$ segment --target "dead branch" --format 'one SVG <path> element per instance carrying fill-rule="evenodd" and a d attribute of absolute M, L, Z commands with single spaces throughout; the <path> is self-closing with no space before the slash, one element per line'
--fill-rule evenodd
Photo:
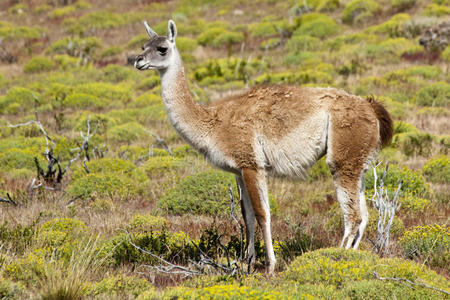
<path fill-rule="evenodd" d="M 146 132 L 154 137 L 156 141 L 157 145 L 158 145 L 168 152 L 172 157 L 173 155 L 173 154 L 169 146 L 165 140 L 158 135 L 146 129 L 145 130 Z"/>
<path fill-rule="evenodd" d="M 8 203 L 13 205 L 16 206 L 18 205 L 18 203 L 12 199 L 9 193 L 7 193 L 7 198 L 0 197 L 0 204 L 1 202 L 6 203 Z"/>
<path fill-rule="evenodd" d="M 378 164 L 373 168 L 374 176 L 374 193 L 371 199 L 377 209 L 378 209 L 379 217 L 377 225 L 378 236 L 374 244 L 374 249 L 376 253 L 387 253 L 389 245 L 389 237 L 390 229 L 393 223 L 395 212 L 400 209 L 401 204 L 397 202 L 399 194 L 403 181 L 400 182 L 392 200 L 389 197 L 387 188 L 384 187 L 384 183 L 387 175 L 388 174 L 389 162 L 386 165 L 385 170 L 381 179 L 379 186 L 377 186 L 377 182 L 378 178 L 376 173 L 376 169 L 379 164 Z"/>
<path fill-rule="evenodd" d="M 95 134 L 97 129 L 92 133 L 89 131 L 91 130 L 90 123 L 90 115 L 88 116 L 87 125 L 87 130 L 85 135 L 81 130 L 80 132 L 80 136 L 83 140 L 81 146 L 70 150 L 74 151 L 78 151 L 75 157 L 69 161 L 63 172 L 63 175 L 69 169 L 71 164 L 79 159 L 83 152 L 84 152 L 84 157 L 82 163 L 83 167 L 88 175 L 90 172 L 86 164 L 86 161 L 90 161 L 89 150 L 89 139 Z"/>
<path fill-rule="evenodd" d="M 393 277 L 394 278 L 388 277 L 382 277 L 375 271 L 372 272 L 374 278 L 380 280 L 388 280 L 398 282 L 403 285 L 412 288 L 414 288 L 414 286 L 419 286 L 434 290 L 445 294 L 450 295 L 450 292 L 429 285 L 424 283 L 420 283 L 412 282 L 412 281 L 405 278 L 401 278 Z"/>

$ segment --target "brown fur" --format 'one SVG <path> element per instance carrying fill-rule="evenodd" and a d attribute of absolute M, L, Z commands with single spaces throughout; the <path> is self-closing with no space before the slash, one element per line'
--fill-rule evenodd
<path fill-rule="evenodd" d="M 252 169 L 242 169 L 242 175 L 249 197 L 251 201 L 254 212 L 259 225 L 263 227 L 265 220 L 266 216 L 264 210 L 262 206 L 262 202 L 260 192 L 258 189 L 257 177 L 258 175 L 257 171 Z"/>
<path fill-rule="evenodd" d="M 380 134 L 381 145 L 384 147 L 389 146 L 392 140 L 393 134 L 393 122 L 390 115 L 387 111 L 382 104 L 375 100 L 372 95 L 368 100 L 372 107 L 376 115 L 379 122 L 380 130 L 379 128 Z"/>

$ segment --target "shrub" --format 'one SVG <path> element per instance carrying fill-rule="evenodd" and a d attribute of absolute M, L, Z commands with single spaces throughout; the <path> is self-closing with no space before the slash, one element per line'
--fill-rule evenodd
<path fill-rule="evenodd" d="M 0 166 L 4 169 L 10 171 L 14 169 L 19 169 L 36 170 L 35 158 L 37 161 L 42 167 L 46 162 L 42 156 L 38 153 L 37 153 L 32 149 L 22 149 L 12 148 L 0 154 Z"/>
<path fill-rule="evenodd" d="M 228 190 L 228 185 L 232 184 L 234 195 L 238 195 L 235 185 L 235 180 L 233 175 L 227 173 L 216 171 L 208 171 L 186 177 L 174 188 L 165 193 L 160 200 L 158 206 L 166 210 L 171 214 L 181 214 L 185 213 L 200 214 L 218 215 L 227 213 L 227 209 L 230 200 Z"/>
<path fill-rule="evenodd" d="M 130 294 L 136 297 L 143 292 L 151 288 L 153 286 L 146 280 L 138 277 L 119 274 L 114 276 L 107 277 L 95 284 L 90 294 L 97 295 L 106 295 L 109 297 L 113 295 L 125 297 L 129 297 Z"/>
<path fill-rule="evenodd" d="M 27 73 L 37 73 L 49 71 L 54 68 L 55 65 L 54 65 L 53 61 L 48 58 L 40 56 L 37 56 L 32 58 L 25 64 L 24 68 L 24 72 Z"/>
<path fill-rule="evenodd" d="M 89 174 L 109 174 L 126 175 L 137 181 L 141 183 L 147 181 L 147 179 L 145 175 L 141 169 L 138 169 L 136 165 L 129 161 L 117 158 L 111 158 L 107 157 L 89 161 L 86 164 L 90 172 Z M 87 175 L 87 174 L 83 167 L 78 167 L 74 172 L 71 180 L 76 180 L 83 177 Z"/>
<path fill-rule="evenodd" d="M 429 225 L 425 226 L 417 226 L 410 231 L 407 231 L 399 241 L 399 243 L 409 258 L 418 257 L 430 266 L 439 267 L 445 267 L 449 265 L 450 261 L 450 231 L 449 227 L 436 225 Z"/>
<path fill-rule="evenodd" d="M 441 54 L 441 57 L 445 62 L 450 63 L 450 46 L 447 46 Z"/>
<path fill-rule="evenodd" d="M 423 173 L 426 178 L 431 182 L 447 184 L 450 183 L 450 159 L 445 155 L 435 157 L 431 158 L 425 165 L 423 169 Z"/>
<path fill-rule="evenodd" d="M 372 44 L 367 46 L 366 50 L 366 54 L 367 58 L 377 60 L 381 63 L 385 63 L 397 61 L 400 59 L 401 55 L 405 53 L 411 49 L 417 47 L 414 43 L 409 40 L 405 38 L 392 38 L 383 41 L 378 44 Z"/>
<path fill-rule="evenodd" d="M 53 43 L 47 48 L 46 53 L 51 54 L 67 54 L 71 56 L 75 56 L 76 57 L 82 55 L 92 55 L 97 49 L 101 48 L 102 44 L 101 40 L 99 38 L 95 37 L 80 38 L 74 37 L 66 37 Z"/>
<path fill-rule="evenodd" d="M 20 112 L 25 112 L 34 107 L 39 105 L 40 94 L 36 92 L 26 88 L 20 87 L 11 87 L 8 91 L 4 97 L 0 99 L 0 111 L 4 113 L 11 114 L 16 114 Z"/>
<path fill-rule="evenodd" d="M 90 117 L 90 121 L 91 133 L 96 130 L 96 135 L 94 135 L 94 139 L 98 135 L 102 135 L 106 133 L 107 129 L 116 125 L 116 123 L 114 119 L 107 116 L 103 114 L 95 113 L 88 111 L 83 111 L 77 114 L 76 114 L 74 119 L 78 121 L 72 126 L 76 132 L 82 132 L 86 133 L 87 129 L 87 122 Z"/>
<path fill-rule="evenodd" d="M 330 12 L 335 10 L 340 7 L 340 1 L 338 0 L 310 0 L 309 2 L 308 0 L 308 5 L 310 5 L 315 11 L 322 12 Z"/>
<path fill-rule="evenodd" d="M 190 155 L 197 156 L 200 154 L 196 151 L 190 146 L 186 144 L 185 144 L 172 149 L 172 152 L 175 157 L 183 158 Z"/>
<path fill-rule="evenodd" d="M 100 53 L 100 57 L 104 58 L 111 57 L 121 54 L 123 52 L 123 48 L 119 46 L 113 46 L 105 49 Z"/>
<path fill-rule="evenodd" d="M 370 0 L 353 0 L 347 3 L 342 13 L 342 20 L 346 23 L 364 23 L 371 18 L 381 10 L 380 5 L 376 1 Z"/>
<path fill-rule="evenodd" d="M 82 237 L 86 236 L 89 231 L 87 226 L 81 221 L 69 218 L 57 218 L 44 223 L 40 228 L 37 237 L 38 242 L 48 254 L 46 255 L 55 255 L 56 251 L 56 257 L 69 260 L 73 252 L 78 246 Z"/>
<path fill-rule="evenodd" d="M 426 6 L 423 12 L 424 15 L 429 16 L 435 16 L 437 17 L 450 15 L 450 9 L 448 6 L 444 5 L 440 5 L 433 3 L 431 3 Z"/>
<path fill-rule="evenodd" d="M 276 35 L 280 33 L 277 30 L 277 28 L 281 30 L 286 30 L 289 26 L 288 22 L 285 20 L 278 20 L 280 21 L 271 20 L 271 18 L 266 18 L 261 21 L 262 22 L 250 24 L 248 27 L 249 32 L 252 37 L 266 37 Z"/>
<path fill-rule="evenodd" d="M 414 98 L 417 104 L 424 106 L 447 106 L 449 102 L 450 96 L 450 84 L 443 82 L 436 82 L 438 83 L 433 83 L 423 88 L 417 92 Z"/>
<path fill-rule="evenodd" d="M 63 7 L 54 9 L 49 15 L 52 18 L 61 18 L 69 15 L 75 12 L 76 11 L 76 7 L 71 5 Z"/>
<path fill-rule="evenodd" d="M 137 89 L 144 90 L 150 90 L 154 88 L 160 84 L 160 76 L 158 75 L 151 75 L 147 77 L 146 77 L 138 83 Z"/>
<path fill-rule="evenodd" d="M 97 11 L 88 13 L 79 18 L 75 24 L 70 25 L 67 31 L 69 33 L 82 35 L 86 32 L 93 31 L 99 29 L 107 29 L 116 28 L 121 26 L 127 23 L 126 15 L 114 13 L 106 11 Z"/>
<path fill-rule="evenodd" d="M 431 152 L 433 140 L 433 136 L 427 133 L 420 131 L 415 131 L 413 132 L 402 133 L 394 135 L 392 146 L 400 149 L 404 154 L 408 156 L 415 155 L 429 156 Z"/>
<path fill-rule="evenodd" d="M 138 73 L 131 69 L 131 68 L 119 66 L 120 65 L 109 64 L 108 66 L 102 69 L 103 74 L 102 79 L 102 80 L 115 83 L 127 80 L 135 79 L 138 78 Z"/>
<path fill-rule="evenodd" d="M 290 280 L 291 284 L 308 285 L 325 285 L 337 289 L 333 294 L 333 298 L 342 299 L 366 299 L 369 292 L 378 291 L 370 295 L 369 298 L 380 299 L 393 298 L 437 299 L 442 296 L 438 292 L 419 286 L 414 289 L 389 282 L 381 282 L 373 277 L 374 270 L 382 277 L 400 277 L 415 281 L 426 282 L 435 286 L 446 286 L 446 280 L 432 271 L 410 262 L 406 262 L 401 259 L 390 258 L 382 259 L 367 251 L 352 251 L 331 248 L 329 249 L 322 249 L 307 253 L 297 258 L 281 276 L 285 280 Z M 317 297 L 326 297 L 326 290 L 317 289 L 313 295 Z"/>
<path fill-rule="evenodd" d="M 332 35 L 336 34 L 339 30 L 338 26 L 331 18 L 323 14 L 314 13 L 308 14 L 303 16 L 301 20 L 301 26 L 294 31 L 294 35 L 307 35 L 323 39 Z"/>
<path fill-rule="evenodd" d="M 22 284 L 13 282 L 14 281 L 7 280 L 1 277 L 0 278 L 0 299 L 9 300 L 20 299 L 24 299 L 26 294 L 26 292 L 25 288 Z"/>
<path fill-rule="evenodd" d="M 218 47 L 235 43 L 238 43 L 244 40 L 244 35 L 240 32 L 233 32 L 221 27 L 213 27 L 206 30 L 198 36 L 197 41 L 199 44 L 207 46 L 213 46 Z"/>
<path fill-rule="evenodd" d="M 118 143 L 126 143 L 130 144 L 148 135 L 147 134 L 143 126 L 136 122 L 131 122 L 121 125 L 115 126 L 111 128 L 107 131 L 107 135 L 109 139 L 113 142 Z"/>
<path fill-rule="evenodd" d="M 4 22 L 0 22 L 0 38 L 6 42 L 20 40 L 29 40 L 36 39 L 40 38 L 42 33 L 42 29 L 23 26 L 15 26 L 11 24 Z"/>
<path fill-rule="evenodd" d="M 66 71 L 67 70 L 72 70 L 76 68 L 79 68 L 83 63 L 83 62 L 82 58 L 77 57 L 73 57 L 66 54 L 62 54 L 64 55 L 55 55 L 53 59 L 60 70 Z"/>
<path fill-rule="evenodd" d="M 33 282 L 37 282 L 44 275 L 45 269 L 43 256 L 49 252 L 43 249 L 36 249 L 25 256 L 6 265 L 4 270 L 4 274 L 10 278 L 16 281 L 21 281 L 25 283 L 29 284 Z"/>
<path fill-rule="evenodd" d="M 132 101 L 132 106 L 136 108 L 141 108 L 148 107 L 154 105 L 160 105 L 162 102 L 161 96 L 153 93 L 151 92 L 147 92 L 134 99 L 133 103 Z"/>
<path fill-rule="evenodd" d="M 402 204 L 401 208 L 404 209 L 408 210 L 410 212 L 415 214 L 419 213 L 423 213 L 427 210 L 432 206 L 432 202 L 430 200 L 409 194 L 407 194 L 404 196 L 399 198 L 399 202 Z"/>
<path fill-rule="evenodd" d="M 108 197 L 112 199 L 118 197 L 126 200 L 139 194 L 143 194 L 143 189 L 142 185 L 138 183 L 127 175 L 109 174 L 88 174 L 85 176 L 75 180 L 67 187 L 67 194 L 72 197 L 80 198 L 84 200 L 87 199 Z"/>
<path fill-rule="evenodd" d="M 321 43 L 319 39 L 308 35 L 296 35 L 289 39 L 286 45 L 287 49 L 291 52 L 309 51 L 313 51 L 318 49 L 320 47 Z"/>
<path fill-rule="evenodd" d="M 176 46 L 180 53 L 190 52 L 196 49 L 198 45 L 197 41 L 193 39 L 186 37 L 177 37 L 176 42 Z"/>
<path fill-rule="evenodd" d="M 394 0 L 392 3 L 392 7 L 398 11 L 403 11 L 411 8 L 416 4 L 416 0 Z"/>
<path fill-rule="evenodd" d="M 154 157 L 150 157 L 145 163 L 144 168 L 149 177 L 159 177 L 161 176 L 176 175 L 174 174 L 185 166 L 184 159 L 175 157 L 167 156 L 158 156 Z"/>
<path fill-rule="evenodd" d="M 28 225 L 14 224 L 14 226 L 8 225 L 8 222 L 6 221 L 0 224 L 0 239 L 3 245 L 8 248 L 13 250 L 12 253 L 22 255 L 33 244 L 35 235 L 37 230 L 37 224 L 42 216 L 40 214 L 38 217 L 31 221 Z M 0 255 L 0 268 L 2 264 L 2 260 Z M 7 193 L 1 192 L 2 196 L 3 196 Z"/>
<path fill-rule="evenodd" d="M 132 218 L 129 223 L 129 227 L 134 231 L 138 231 L 143 232 L 141 231 L 149 232 L 157 230 L 162 230 L 167 226 L 168 222 L 169 221 L 165 218 L 160 216 L 156 216 L 148 214 L 137 214 L 132 217 Z"/>
<path fill-rule="evenodd" d="M 96 96 L 89 94 L 76 92 L 72 94 L 71 94 L 66 97 L 62 103 L 62 107 L 71 108 L 75 108 L 79 109 L 84 108 L 88 109 L 90 108 L 97 109 L 101 109 L 107 106 L 107 104 L 106 99 L 100 99 Z"/>
<path fill-rule="evenodd" d="M 386 34 L 390 36 L 391 37 L 397 37 L 404 36 L 404 30 L 403 25 L 411 20 L 411 18 L 408 14 L 400 13 L 402 14 L 397 14 L 387 21 L 378 25 L 373 26 L 369 27 L 366 31 L 380 34 Z"/>
<path fill-rule="evenodd" d="M 83 93 L 89 94 L 105 99 L 108 103 L 117 102 L 122 103 L 126 102 L 130 100 L 132 95 L 131 88 L 123 84 L 114 84 L 103 82 L 91 82 L 78 85 L 76 88 L 78 92 Z"/>
<path fill-rule="evenodd" d="M 425 183 L 423 176 L 419 173 L 409 169 L 405 166 L 403 167 L 396 165 L 391 164 L 387 175 L 385 179 L 384 185 L 392 195 L 396 190 L 401 180 L 403 180 L 402 187 L 400 193 L 401 196 L 408 194 L 414 196 L 428 196 L 431 192 L 429 185 Z M 369 170 L 365 178 L 365 185 L 367 189 L 368 195 L 372 195 L 373 191 L 373 186 L 374 180 L 373 171 Z M 384 171 L 384 167 L 380 165 L 377 169 L 378 184 L 383 176 Z"/>

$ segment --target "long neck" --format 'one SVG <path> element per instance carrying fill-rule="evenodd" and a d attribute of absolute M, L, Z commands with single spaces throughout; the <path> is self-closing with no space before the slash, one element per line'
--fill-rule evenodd
<path fill-rule="evenodd" d="M 168 68 L 160 71 L 162 91 L 162 96 L 169 120 L 178 133 L 190 144 L 195 148 L 202 151 L 207 151 L 205 143 L 205 137 L 209 134 L 205 126 L 211 119 L 207 109 L 195 102 L 188 88 L 184 71 L 180 55 L 175 48 L 175 53 L 172 62 Z"/>

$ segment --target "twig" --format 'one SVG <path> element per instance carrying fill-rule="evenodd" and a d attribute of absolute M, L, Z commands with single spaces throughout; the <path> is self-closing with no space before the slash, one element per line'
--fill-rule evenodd
<path fill-rule="evenodd" d="M 7 198 L 0 197 L 0 202 L 12 204 L 12 205 L 17 206 L 18 204 L 17 202 L 12 199 L 9 193 L 7 193 Z"/>
<path fill-rule="evenodd" d="M 169 146 L 166 141 L 162 138 L 160 137 L 156 134 L 146 129 L 145 130 L 146 132 L 154 137 L 156 141 L 156 143 L 169 153 L 172 157 L 173 155 L 173 154 Z"/>
<path fill-rule="evenodd" d="M 420 283 L 412 282 L 412 281 L 405 278 L 399 278 L 393 277 L 395 278 L 389 277 L 382 277 L 375 271 L 373 271 L 373 275 L 375 279 L 382 280 L 389 280 L 398 282 L 403 285 L 408 287 L 413 288 L 413 286 L 419 286 L 431 289 L 445 294 L 450 295 L 450 292 L 429 285 L 424 283 Z"/>

